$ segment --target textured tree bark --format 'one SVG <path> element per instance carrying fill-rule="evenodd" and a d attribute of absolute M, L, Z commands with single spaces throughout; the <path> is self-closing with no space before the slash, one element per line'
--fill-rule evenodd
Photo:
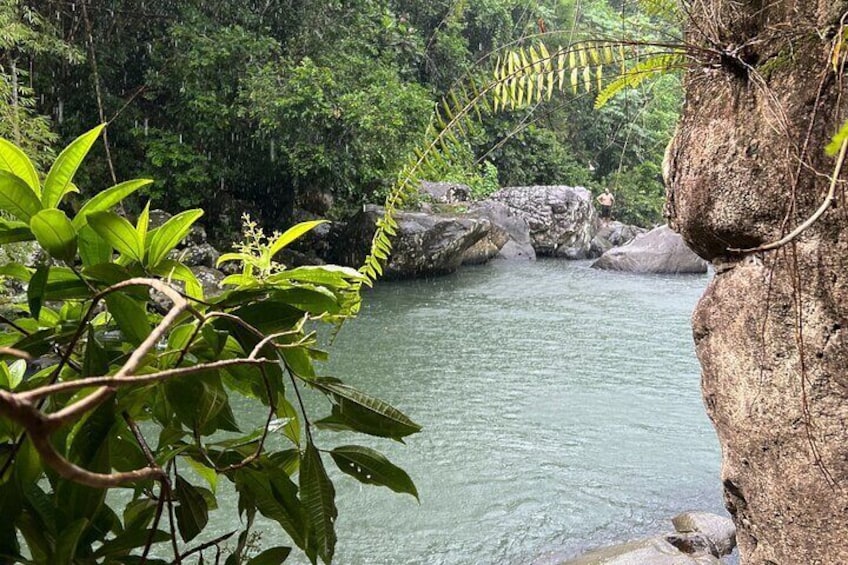
<path fill-rule="evenodd" d="M 825 197 L 836 160 L 824 154 L 824 147 L 847 115 L 845 73 L 833 71 L 832 49 L 848 0 L 763 1 L 698 0 L 691 2 L 687 40 L 708 49 L 687 76 L 684 116 L 667 155 L 668 219 L 697 253 L 715 264 L 717 272 L 692 316 L 697 353 L 702 365 L 702 389 L 707 410 L 717 430 L 723 453 L 722 477 L 726 503 L 737 525 L 739 547 L 744 564 L 848 564 L 848 351 L 848 213 L 844 187 L 839 184 L 835 204 L 796 240 L 771 253 L 732 253 L 733 248 L 751 248 L 780 238 L 811 215 Z"/>

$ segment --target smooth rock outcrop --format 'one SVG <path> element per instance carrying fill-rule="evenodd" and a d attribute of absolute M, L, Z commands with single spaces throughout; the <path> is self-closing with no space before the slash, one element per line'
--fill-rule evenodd
<path fill-rule="evenodd" d="M 619 247 L 625 245 L 640 235 L 649 232 L 644 228 L 627 224 L 617 221 L 599 222 L 599 227 L 591 243 L 591 253 L 593 257 L 599 257 L 604 253 L 615 247 Z"/>
<path fill-rule="evenodd" d="M 488 220 L 491 225 L 489 233 L 479 242 L 467 251 L 463 260 L 463 264 L 473 264 L 480 263 L 493 258 L 511 260 L 536 260 L 536 254 L 532 244 L 529 225 L 527 221 L 521 214 L 502 202 L 485 200 L 470 205 L 470 210 L 465 214 L 469 217 Z"/>
<path fill-rule="evenodd" d="M 490 196 L 490 200 L 504 203 L 526 221 L 529 227 L 532 246 L 538 256 L 545 256 L 572 259 L 585 259 L 591 257 L 591 244 L 597 230 L 596 225 L 597 214 L 592 204 L 592 194 L 584 187 L 554 186 L 527 186 L 504 188 Z"/>
<path fill-rule="evenodd" d="M 577 558 L 563 562 L 559 565 L 721 565 L 719 559 L 709 554 L 689 555 L 682 552 L 663 537 L 659 536 L 651 538 L 630 542 L 601 549 L 587 553 Z"/>
<path fill-rule="evenodd" d="M 397 234 L 393 239 L 393 247 L 389 262 L 384 268 L 385 278 L 410 278 L 446 274 L 455 271 L 462 263 L 465 252 L 489 233 L 491 225 L 489 220 L 418 212 L 397 212 L 394 217 L 398 225 Z M 376 220 L 384 213 L 380 206 L 368 205 L 359 213 L 336 235 L 331 256 L 332 262 L 347 265 L 360 266 L 370 248 Z"/>
<path fill-rule="evenodd" d="M 721 565 L 719 558 L 730 554 L 735 546 L 735 528 L 730 518 L 704 512 L 685 512 L 671 519 L 676 532 L 636 540 L 591 551 L 573 559 L 558 561 L 559 565 Z"/>
<path fill-rule="evenodd" d="M 690 273 L 707 273 L 707 263 L 688 248 L 681 237 L 667 226 L 661 226 L 645 234 L 640 235 L 626 245 L 609 250 L 592 264 L 592 268 L 640 273 L 667 273 L 671 274 Z"/>

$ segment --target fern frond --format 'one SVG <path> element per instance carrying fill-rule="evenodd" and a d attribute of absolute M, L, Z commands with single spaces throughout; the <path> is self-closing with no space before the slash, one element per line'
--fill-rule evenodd
<path fill-rule="evenodd" d="M 684 62 L 684 56 L 682 52 L 666 53 L 651 56 L 641 61 L 614 80 L 601 90 L 596 98 L 595 105 L 596 110 L 603 107 L 611 98 L 626 88 L 635 88 L 648 79 L 658 74 L 665 74 L 680 67 Z"/>

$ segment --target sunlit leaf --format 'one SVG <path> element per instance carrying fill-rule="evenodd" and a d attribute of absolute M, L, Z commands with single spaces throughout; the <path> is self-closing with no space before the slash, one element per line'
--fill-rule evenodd
<path fill-rule="evenodd" d="M 72 180 L 83 160 L 106 125 L 101 124 L 77 138 L 60 153 L 50 170 L 45 180 L 41 197 L 42 202 L 45 208 L 56 208 L 61 201 L 62 197 L 73 189 Z"/>
<path fill-rule="evenodd" d="M 40 211 L 43 207 L 37 196 L 24 180 L 4 170 L 0 170 L 0 209 L 7 212 L 16 218 L 20 220 L 28 223 L 32 217 Z"/>
<path fill-rule="evenodd" d="M 195 209 L 182 212 L 172 217 L 160 227 L 156 231 L 152 236 L 148 253 L 147 266 L 154 269 L 160 262 L 166 258 L 167 254 L 179 244 L 186 236 L 189 232 L 193 224 L 203 215 L 203 210 Z"/>

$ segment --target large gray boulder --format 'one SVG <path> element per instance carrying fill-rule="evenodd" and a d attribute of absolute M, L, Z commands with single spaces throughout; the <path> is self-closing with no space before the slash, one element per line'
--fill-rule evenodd
<path fill-rule="evenodd" d="M 633 225 L 626 224 L 618 221 L 603 222 L 599 221 L 599 227 L 591 243 L 591 247 L 592 257 L 599 257 L 604 253 L 615 247 L 619 247 L 625 245 L 634 239 L 639 235 L 647 232 L 650 230 Z"/>
<path fill-rule="evenodd" d="M 688 248 L 681 237 L 667 226 L 661 226 L 637 237 L 626 245 L 609 250 L 592 264 L 592 268 L 640 273 L 707 273 L 707 263 Z"/>
<path fill-rule="evenodd" d="M 388 264 L 384 269 L 384 277 L 389 278 L 412 278 L 446 274 L 455 271 L 462 263 L 465 252 L 489 233 L 491 225 L 489 220 L 419 212 L 396 212 L 394 217 L 398 225 L 397 235 L 393 237 L 393 248 Z M 370 248 L 377 218 L 383 215 L 383 207 L 368 205 L 348 222 L 346 226 L 334 237 L 335 243 L 332 247 L 331 262 L 353 266 L 360 266 Z"/>
<path fill-rule="evenodd" d="M 463 260 L 463 264 L 477 264 L 493 258 L 511 260 L 536 260 L 536 254 L 532 244 L 529 225 L 523 215 L 511 208 L 503 202 L 484 200 L 470 205 L 470 210 L 465 214 L 469 217 L 488 220 L 492 226 L 487 235 L 467 251 Z"/>
<path fill-rule="evenodd" d="M 592 194 L 584 187 L 554 186 L 527 186 L 504 188 L 492 195 L 491 200 L 504 203 L 525 220 L 529 226 L 532 245 L 537 255 L 575 259 L 583 259 L 591 257 L 591 243 L 596 231 L 596 213 L 592 203 Z"/>
<path fill-rule="evenodd" d="M 712 542 L 718 556 L 729 555 L 736 546 L 736 528 L 731 518 L 705 512 L 685 512 L 673 517 L 672 523 L 679 534 L 701 534 Z"/>

